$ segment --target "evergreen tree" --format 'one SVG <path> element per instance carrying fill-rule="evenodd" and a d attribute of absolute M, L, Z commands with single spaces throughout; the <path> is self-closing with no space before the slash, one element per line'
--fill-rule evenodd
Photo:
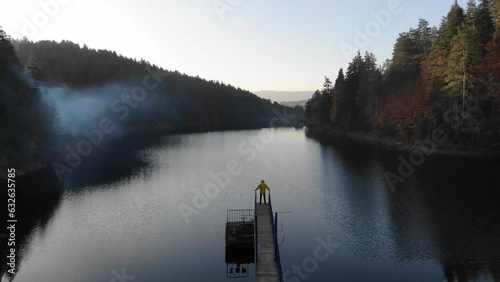
<path fill-rule="evenodd" d="M 377 97 L 379 85 L 382 76 L 381 71 L 377 64 L 375 55 L 366 51 L 363 61 L 362 69 L 360 71 L 360 77 L 359 88 L 356 100 L 356 112 L 358 113 L 356 123 L 356 127 L 360 128 L 367 129 L 371 123 L 370 121 L 374 118 L 376 111 Z"/>
<path fill-rule="evenodd" d="M 35 80 L 35 81 L 39 81 L 43 79 L 42 76 L 42 71 L 40 66 L 35 56 L 31 55 L 29 57 L 25 66 L 25 71 L 31 75 Z"/>
<path fill-rule="evenodd" d="M 0 26 L 0 77 L 6 73 L 11 65 L 19 63 L 15 53 L 15 49 L 11 43 L 10 38 L 3 30 Z"/>
<path fill-rule="evenodd" d="M 341 122 L 344 128 L 352 129 L 355 125 L 354 123 L 356 119 L 357 115 L 357 110 L 356 101 L 358 93 L 360 87 L 361 73 L 364 67 L 364 61 L 359 51 L 357 54 L 349 65 L 346 72 L 346 79 L 344 95 L 341 100 L 342 100 L 342 110 L 340 113 Z"/>
<path fill-rule="evenodd" d="M 41 94 L 37 86 L 32 83 L 23 72 L 10 39 L 1 28 L 0 31 L 0 145 L 0 167 L 23 167 L 24 170 L 29 171 L 45 161 L 48 153 L 53 145 L 54 122 L 55 116 L 53 109 L 45 105 L 41 100 Z"/>
<path fill-rule="evenodd" d="M 458 5 L 457 0 L 455 2 L 452 6 L 446 18 L 444 29 L 443 37 L 444 41 L 444 46 L 447 51 L 451 49 L 452 42 L 454 37 L 456 36 L 465 20 L 465 14 L 463 8 Z"/>
<path fill-rule="evenodd" d="M 345 79 L 342 67 L 338 73 L 337 80 L 336 78 L 335 84 L 332 91 L 332 107 L 330 115 L 330 120 L 332 124 L 336 123 L 339 110 L 339 108 L 342 103 L 341 99 L 344 97 L 345 85 Z"/>
<path fill-rule="evenodd" d="M 416 55 L 418 54 L 417 43 L 412 37 L 410 33 L 406 32 L 402 32 L 396 40 L 393 51 L 393 60 L 392 58 L 393 67 L 397 68 L 401 71 L 410 70 L 416 65 L 417 59 Z"/>
<path fill-rule="evenodd" d="M 350 62 L 345 74 L 341 68 L 332 91 L 333 101 L 330 114 L 331 125 L 346 131 L 355 130 L 362 130 L 407 140 L 429 138 L 430 134 L 435 128 L 440 127 L 459 139 L 460 145 L 473 144 L 477 139 L 492 145 L 500 136 L 500 91 L 493 87 L 487 89 L 478 83 L 480 77 L 487 77 L 489 86 L 499 82 L 500 54 L 499 22 L 500 0 L 481 0 L 477 6 L 476 1 L 469 0 L 466 14 L 456 1 L 438 29 L 432 27 L 424 20 L 420 20 L 418 26 L 400 34 L 395 43 L 392 58 L 385 61 L 381 67 L 377 66 L 375 56 L 367 51 L 362 57 L 360 51 Z M 476 110 L 465 112 L 467 106 L 473 106 L 467 99 L 469 95 L 485 92 L 489 91 L 488 99 L 477 102 Z M 321 94 L 318 90 L 311 100 L 318 100 Z M 450 123 L 450 118 L 454 119 L 454 123 Z M 497 41 L 491 42 L 492 37 Z"/>
<path fill-rule="evenodd" d="M 444 89 L 450 93 L 454 97 L 461 97 L 463 107 L 465 106 L 464 99 L 472 89 L 474 81 L 474 77 L 478 63 L 477 59 L 478 57 L 476 53 L 475 53 L 472 33 L 469 27 L 464 25 L 462 27 L 454 38 L 452 48 L 449 54 L 445 81 L 446 83 Z"/>
<path fill-rule="evenodd" d="M 322 123 L 330 124 L 330 113 L 332 106 L 333 99 L 332 96 L 332 83 L 329 78 L 325 76 L 325 80 L 323 85 L 323 89 L 321 95 L 321 100 L 320 102 L 321 106 L 320 119 Z"/>
<path fill-rule="evenodd" d="M 309 122 L 315 123 L 319 122 L 320 118 L 319 112 L 320 113 L 321 92 L 317 89 L 313 94 L 311 98 L 306 103 L 305 113 L 305 117 L 309 120 Z"/>
<path fill-rule="evenodd" d="M 471 31 L 472 39 L 477 46 L 476 49 L 481 52 L 481 56 L 485 54 L 486 48 L 486 44 L 492 40 L 494 33 L 494 26 L 493 19 L 490 12 L 491 9 L 489 0 L 481 0 L 479 6 L 476 5 L 475 0 L 469 0 L 467 8 L 466 18 L 466 22 L 467 26 Z"/>
<path fill-rule="evenodd" d="M 481 1 L 478 7 L 478 37 L 483 47 L 492 40 L 495 32 L 495 25 L 494 20 L 492 14 L 492 4 L 490 0 L 481 0 Z"/>
<path fill-rule="evenodd" d="M 266 123 L 262 121 L 274 116 L 273 109 L 283 111 L 283 106 L 271 103 L 269 100 L 263 99 L 248 91 L 222 83 L 210 81 L 176 72 L 169 72 L 142 59 L 138 60 L 118 55 L 114 51 L 102 50 L 97 50 L 68 41 L 44 41 L 34 42 L 25 39 L 13 43 L 19 54 L 20 63 L 35 79 L 48 84 L 57 85 L 65 85 L 70 88 L 98 87 L 118 83 L 124 85 L 140 83 L 145 75 L 149 75 L 151 71 L 161 73 L 163 82 L 150 92 L 154 105 L 145 113 L 137 114 L 137 117 L 127 119 L 125 127 L 130 123 L 141 123 L 146 130 L 150 126 L 162 125 L 177 126 L 189 125 L 195 127 L 188 130 L 214 130 L 223 129 L 227 126 L 259 126 Z M 287 109 L 289 114 L 296 114 L 293 109 Z M 101 93 L 107 95 L 110 93 Z"/>
<path fill-rule="evenodd" d="M 494 34 L 494 40 L 496 43 L 500 43 L 500 0 L 492 0 L 492 2 L 490 5 L 490 10 L 495 29 Z"/>
<path fill-rule="evenodd" d="M 323 89 L 322 93 L 325 94 L 325 93 L 330 94 L 330 93 L 332 89 L 332 83 L 330 79 L 326 76 L 325 75 L 325 80 L 323 84 Z"/>

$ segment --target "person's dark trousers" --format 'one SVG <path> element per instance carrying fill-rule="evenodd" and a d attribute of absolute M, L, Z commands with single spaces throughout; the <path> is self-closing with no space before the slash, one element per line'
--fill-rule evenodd
<path fill-rule="evenodd" d="M 259 204 L 263 203 L 262 202 L 262 198 L 264 198 L 264 204 L 266 204 L 266 200 L 265 193 L 260 193 L 260 197 Z"/>

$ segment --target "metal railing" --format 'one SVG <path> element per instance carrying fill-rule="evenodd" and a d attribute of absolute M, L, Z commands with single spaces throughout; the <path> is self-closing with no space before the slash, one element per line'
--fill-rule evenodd
<path fill-rule="evenodd" d="M 278 243 L 277 234 L 278 217 L 278 213 L 275 213 L 275 216 L 273 220 L 273 211 L 272 206 L 271 195 L 269 191 L 269 203 L 270 213 L 273 231 L 273 237 L 275 248 L 275 260 L 277 264 L 279 277 L 280 282 L 284 282 L 283 272 L 282 269 L 280 256 Z"/>
<path fill-rule="evenodd" d="M 275 262 L 277 263 L 279 278 L 280 282 L 284 282 L 284 278 L 282 269 L 280 256 L 277 236 L 278 214 L 276 212 L 273 219 L 273 213 L 271 195 L 269 191 L 267 201 L 269 205 L 270 213 L 270 219 L 272 224 L 273 238 L 274 243 L 275 247 Z M 258 222 L 258 215 L 256 211 L 254 217 L 254 238 L 255 263 L 259 262 L 258 261 Z M 258 195 L 257 197 L 257 190 L 255 193 L 255 205 L 259 204 L 257 201 Z M 255 210 L 257 210 L 255 206 Z"/>
<path fill-rule="evenodd" d="M 255 191 L 255 197 L 254 202 L 257 203 L 258 203 L 258 199 L 260 203 L 260 192 Z M 271 196 L 270 195 L 270 191 L 268 191 L 267 202 L 270 203 Z M 265 197 L 264 200 L 265 201 L 266 201 Z"/>
<path fill-rule="evenodd" d="M 258 228 L 257 230 L 258 218 L 256 213 L 254 216 L 255 217 L 254 222 L 254 260 L 255 264 L 257 264 L 258 258 L 258 238 L 257 234 Z"/>
<path fill-rule="evenodd" d="M 250 223 L 253 222 L 254 218 L 254 210 L 252 209 L 242 209 L 238 210 L 228 210 L 227 213 L 227 222 L 246 222 Z"/>
<path fill-rule="evenodd" d="M 255 191 L 254 206 L 255 213 L 254 216 L 254 259 L 255 265 L 257 264 L 258 260 L 258 216 L 256 211 L 257 209 L 256 205 L 257 203 L 257 191 Z"/>

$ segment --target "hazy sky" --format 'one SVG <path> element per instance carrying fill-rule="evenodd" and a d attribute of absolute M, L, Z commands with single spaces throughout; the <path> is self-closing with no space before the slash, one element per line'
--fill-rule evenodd
<path fill-rule="evenodd" d="M 338 69 L 347 65 L 350 56 L 342 51 L 342 46 L 374 52 L 380 62 L 391 56 L 393 44 L 399 33 L 415 26 L 420 18 L 426 19 L 433 25 L 438 25 L 443 15 L 447 13 L 454 0 L 309 0 L 145 0 L 141 1 L 121 0 L 100 1 L 96 0 L 0 0 L 0 24 L 6 32 L 16 38 L 25 35 L 30 39 L 70 40 L 94 48 L 109 49 L 130 57 L 143 58 L 162 67 L 209 79 L 220 80 L 252 91 L 263 90 L 313 90 L 321 87 L 325 75 L 335 79 Z M 366 36 L 356 43 L 357 30 L 363 30 Z M 382 11 L 383 16 L 377 21 L 373 13 Z M 460 0 L 460 4 L 465 7 L 465 0 Z"/>

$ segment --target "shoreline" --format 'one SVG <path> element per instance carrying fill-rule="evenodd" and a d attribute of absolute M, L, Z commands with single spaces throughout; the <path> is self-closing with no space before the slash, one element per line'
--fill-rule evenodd
<path fill-rule="evenodd" d="M 166 136 L 190 134 L 216 132 L 221 132 L 237 130 L 255 130 L 267 128 L 270 128 L 268 119 L 256 121 L 246 121 L 221 124 L 216 127 L 201 127 L 197 124 L 187 124 L 177 125 L 163 124 L 158 126 L 140 127 L 129 126 L 122 136 L 116 139 L 112 138 L 110 139 L 121 142 L 129 138 L 133 138 L 145 143 L 139 146 L 147 146 L 146 144 L 150 142 L 155 142 L 152 140 Z M 32 160 L 23 167 L 19 167 L 8 165 L 5 167 L 15 167 L 18 176 L 28 177 L 52 170 L 52 161 L 60 161 L 60 155 L 56 154 L 50 159 L 42 159 Z M 83 140 L 87 140 L 85 136 L 70 136 L 72 137 L 67 137 L 66 142 L 77 142 Z M 0 173 L 0 178 L 5 178 L 7 175 L 3 169 Z M 289 125 L 282 125 L 277 127 L 293 127 L 297 123 L 293 123 Z"/>
<path fill-rule="evenodd" d="M 407 152 L 415 150 L 421 150 L 422 147 L 415 144 L 411 144 L 402 140 L 388 137 L 382 137 L 372 133 L 367 133 L 360 131 L 348 132 L 326 126 L 306 126 L 306 133 L 316 137 L 330 139 L 346 139 L 365 144 L 372 145 L 395 151 Z M 437 145 L 435 149 L 431 154 L 434 155 L 456 157 L 500 157 L 500 146 L 494 150 L 490 148 L 476 148 L 464 150 L 452 145 L 446 143 L 441 145 Z"/>

